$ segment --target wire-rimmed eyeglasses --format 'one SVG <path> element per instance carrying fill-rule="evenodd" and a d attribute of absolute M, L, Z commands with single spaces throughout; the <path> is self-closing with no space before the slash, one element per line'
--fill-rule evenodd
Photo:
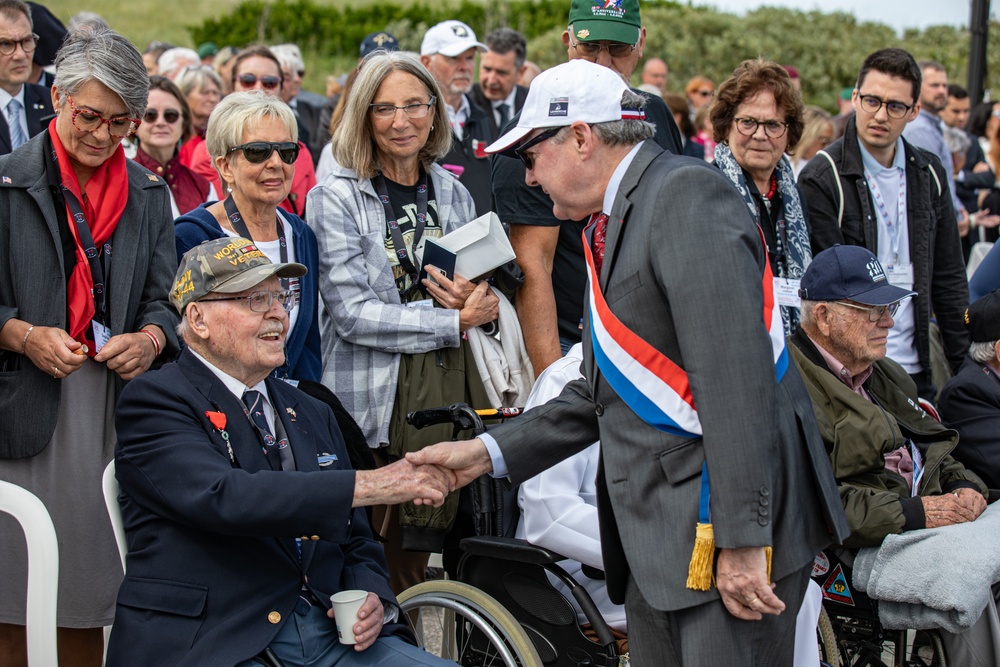
<path fill-rule="evenodd" d="M 251 311 L 258 313 L 266 313 L 270 311 L 274 300 L 277 300 L 286 312 L 290 312 L 297 303 L 295 292 L 291 290 L 279 290 L 277 291 L 258 291 L 246 296 L 224 297 L 220 297 L 208 299 L 200 299 L 201 302 L 226 301 L 247 301 Z"/>
<path fill-rule="evenodd" d="M 425 118 L 430 112 L 436 101 L 436 97 L 432 95 L 429 102 L 425 103 L 415 103 L 402 106 L 398 106 L 387 104 L 369 104 L 369 109 L 374 117 L 381 119 L 395 118 L 397 111 L 402 110 L 407 117 L 413 119 Z"/>
<path fill-rule="evenodd" d="M 861 305 L 845 301 L 834 301 L 833 303 L 840 305 L 867 312 L 869 321 L 873 323 L 880 321 L 887 312 L 891 319 L 896 313 L 900 305 L 900 301 L 888 305 L 878 306 L 873 306 Z"/>

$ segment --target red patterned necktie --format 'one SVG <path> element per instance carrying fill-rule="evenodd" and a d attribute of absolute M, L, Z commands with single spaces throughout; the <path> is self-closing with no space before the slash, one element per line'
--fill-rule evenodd
<path fill-rule="evenodd" d="M 595 226 L 592 238 L 592 252 L 594 260 L 595 271 L 598 277 L 600 276 L 605 252 L 605 241 L 609 216 L 601 212 L 594 220 Z"/>

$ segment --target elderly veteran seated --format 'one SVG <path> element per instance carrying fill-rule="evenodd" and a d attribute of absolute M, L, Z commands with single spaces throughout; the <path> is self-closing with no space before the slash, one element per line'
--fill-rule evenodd
<path fill-rule="evenodd" d="M 959 439 L 957 433 L 941 425 L 918 407 L 916 388 L 908 374 L 895 362 L 885 357 L 887 335 L 900 302 L 915 293 L 890 284 L 877 258 L 864 247 L 836 245 L 816 255 L 803 276 L 800 289 L 801 316 L 800 329 L 789 338 L 791 354 L 807 386 L 822 437 L 825 441 L 851 532 L 844 545 L 851 548 L 878 546 L 888 535 L 973 521 L 986 509 L 985 486 L 980 479 L 951 456 Z M 950 664 L 979 664 L 973 659 L 958 661 L 964 637 L 944 634 Z"/>
<path fill-rule="evenodd" d="M 959 432 L 960 441 L 953 455 L 985 482 L 990 489 L 1000 489 L 1000 344 L 1000 290 L 994 290 L 974 302 L 966 311 L 965 320 L 971 342 L 969 353 L 959 371 L 943 388 L 939 401 L 939 409 L 943 423 Z"/>
<path fill-rule="evenodd" d="M 126 385 L 118 406 L 116 460 L 123 519 L 128 541 L 127 574 L 120 589 L 106 665 L 277 665 L 294 666 L 454 665 L 417 649 L 398 615 L 381 546 L 374 540 L 363 506 L 408 501 L 441 504 L 447 484 L 444 474 L 431 467 L 414 469 L 404 460 L 374 471 L 351 471 L 343 438 L 330 408 L 269 374 L 284 363 L 288 316 L 294 295 L 278 279 L 304 276 L 307 267 L 294 263 L 273 264 L 249 239 L 224 237 L 200 244 L 183 255 L 171 299 L 183 319 L 178 330 L 187 345 L 179 360 Z M 358 643 L 341 645 L 331 610 L 330 595 L 348 589 L 368 591 L 356 624 L 342 631 Z"/>

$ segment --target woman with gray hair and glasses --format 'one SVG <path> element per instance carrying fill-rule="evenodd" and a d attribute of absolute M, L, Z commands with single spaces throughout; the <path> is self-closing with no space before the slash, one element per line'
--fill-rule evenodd
<path fill-rule="evenodd" d="M 120 143 L 138 128 L 146 108 L 149 82 L 141 56 L 127 39 L 109 29 L 95 28 L 72 33 L 57 54 L 52 100 L 57 116 L 44 131 L 0 161 L 0 479 L 28 489 L 42 500 L 53 520 L 60 545 L 58 618 L 60 665 L 101 666 L 103 647 L 102 627 L 112 623 L 122 570 L 100 488 L 103 470 L 112 458 L 115 441 L 114 408 L 120 385 L 146 371 L 160 355 L 170 358 L 176 350 L 175 317 L 167 299 L 176 265 L 168 189 L 164 180 L 126 158 Z M 4 515 L 0 521 L 0 650 L 7 664 L 24 664 L 26 553 L 19 526 Z"/>

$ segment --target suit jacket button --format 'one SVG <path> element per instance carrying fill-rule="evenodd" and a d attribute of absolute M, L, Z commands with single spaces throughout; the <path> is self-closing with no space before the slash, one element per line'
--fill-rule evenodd
<path fill-rule="evenodd" d="M 769 496 L 769 490 L 766 486 L 762 486 L 759 491 L 759 492 L 761 496 L 765 497 Z"/>
<path fill-rule="evenodd" d="M 280 613 L 276 611 L 273 611 L 268 614 L 268 621 L 272 624 L 277 624 L 281 621 L 281 617 Z"/>
<path fill-rule="evenodd" d="M 758 513 L 761 517 L 765 517 L 768 516 L 768 509 L 765 507 L 759 507 L 758 509 Z"/>
<path fill-rule="evenodd" d="M 759 504 L 763 507 L 765 507 L 769 504 L 769 500 L 765 497 L 761 497 L 759 500 Z"/>
<path fill-rule="evenodd" d="M 595 411 L 598 417 L 602 416 L 604 413 L 604 408 L 603 404 L 598 403 L 595 408 Z"/>
<path fill-rule="evenodd" d="M 763 516 L 759 516 L 758 519 L 758 524 L 761 526 L 765 526 L 769 523 L 767 518 Z"/>

